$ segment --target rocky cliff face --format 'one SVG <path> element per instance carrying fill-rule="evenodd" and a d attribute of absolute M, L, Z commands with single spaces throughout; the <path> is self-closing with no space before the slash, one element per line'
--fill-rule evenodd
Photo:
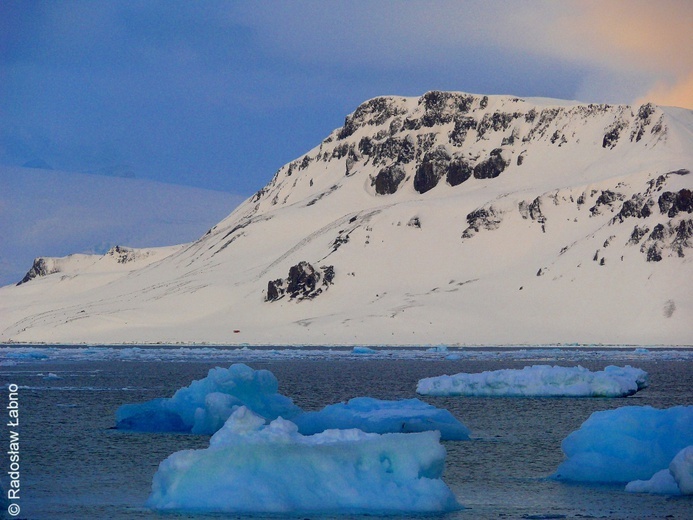
<path fill-rule="evenodd" d="M 419 98 L 381 97 L 365 102 L 315 148 L 279 169 L 268 184 L 197 241 L 142 263 L 142 269 L 127 248 L 110 251 L 110 262 L 129 273 L 121 279 L 109 278 L 108 289 L 70 292 L 69 283 L 61 286 L 77 308 L 94 310 L 79 315 L 81 329 L 72 328 L 69 307 L 45 303 L 44 312 L 34 320 L 19 310 L 4 322 L 4 338 L 40 338 L 60 330 L 74 335 L 104 322 L 117 340 L 155 340 L 226 341 L 235 330 L 234 340 L 254 343 L 525 343 L 568 342 L 689 343 L 693 304 L 693 224 L 691 194 L 693 183 L 693 111 L 644 104 L 638 107 L 599 105 L 431 91 Z"/>

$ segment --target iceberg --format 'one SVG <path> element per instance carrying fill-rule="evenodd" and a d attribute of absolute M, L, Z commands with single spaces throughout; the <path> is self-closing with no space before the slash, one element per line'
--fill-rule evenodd
<path fill-rule="evenodd" d="M 632 481 L 649 479 L 660 470 L 667 468 L 680 451 L 693 444 L 693 406 L 678 406 L 666 409 L 657 409 L 650 406 L 629 406 L 606 411 L 594 412 L 582 425 L 563 440 L 561 447 L 567 458 L 554 473 L 553 478 L 566 481 L 627 483 Z M 684 462 L 677 463 L 682 469 L 675 469 L 681 476 L 692 467 Z"/>
<path fill-rule="evenodd" d="M 172 432 L 214 435 L 239 406 L 245 406 L 268 421 L 281 417 L 297 424 L 301 433 L 308 436 L 329 429 L 347 429 L 356 428 L 373 433 L 402 433 L 435 430 L 440 431 L 444 440 L 468 440 L 470 431 L 447 410 L 440 409 L 416 399 L 389 401 L 363 397 L 354 398 L 347 403 L 329 405 L 319 412 L 305 412 L 288 397 L 278 394 L 278 380 L 269 370 L 255 370 L 243 364 L 236 364 L 227 369 L 218 367 L 210 370 L 207 377 L 178 390 L 171 398 L 160 398 L 141 403 L 121 405 L 116 412 L 116 429 L 146 432 Z"/>
<path fill-rule="evenodd" d="M 330 430 L 311 436 L 301 436 L 295 423 L 279 418 L 266 425 L 264 419 L 245 407 L 239 407 L 211 439 L 208 449 L 177 451 L 162 462 L 153 478 L 152 491 L 146 506 L 159 511 L 202 511 L 232 513 L 313 514 L 382 514 L 437 513 L 461 509 L 454 495 L 441 478 L 446 454 L 437 432 L 402 434 L 384 434 L 366 433 L 359 430 Z"/>
<path fill-rule="evenodd" d="M 608 366 L 602 371 L 593 372 L 583 367 L 566 367 L 542 365 L 534 365 L 520 369 L 507 369 L 477 373 L 462 373 L 421 379 L 417 386 L 417 393 L 421 395 L 438 396 L 522 397 L 623 397 L 631 395 L 648 386 L 648 375 L 645 371 L 629 366 L 622 367 Z"/>
<path fill-rule="evenodd" d="M 693 445 L 685 448 L 678 453 L 670 463 L 668 468 L 660 470 L 656 473 L 648 480 L 636 480 L 626 484 L 626 492 L 641 493 L 665 494 L 667 495 L 693 495 Z"/>
<path fill-rule="evenodd" d="M 210 369 L 206 378 L 194 381 L 189 386 L 180 389 L 170 398 L 157 398 L 144 403 L 126 404 L 119 407 L 116 412 L 116 428 L 146 432 L 187 432 L 201 434 L 212 434 L 220 429 L 235 409 L 244 405 L 269 421 L 281 417 L 290 418 L 300 413 L 301 409 L 289 398 L 278 393 L 278 380 L 269 370 L 255 370 L 241 363 L 233 365 L 227 369 L 219 367 Z"/>
<path fill-rule="evenodd" d="M 447 410 L 438 408 L 414 398 L 395 401 L 380 400 L 368 397 L 359 397 L 350 400 L 346 403 L 340 403 L 327 406 L 320 411 L 303 413 L 293 419 L 302 434 L 310 435 L 330 429 L 350 429 L 355 428 L 372 433 L 403 433 L 439 430 L 443 440 L 468 440 L 470 431 Z"/>

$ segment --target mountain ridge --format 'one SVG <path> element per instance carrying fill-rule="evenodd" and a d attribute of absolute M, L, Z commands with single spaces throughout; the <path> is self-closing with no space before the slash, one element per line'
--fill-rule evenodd
<path fill-rule="evenodd" d="M 50 276 L 22 285 L 28 289 L 0 289 L 2 341 L 34 341 L 56 336 L 67 342 L 198 342 L 272 344 L 497 344 L 526 343 L 692 344 L 691 251 L 693 227 L 690 204 L 693 112 L 647 104 L 637 107 L 523 100 L 519 98 L 433 91 L 418 98 L 380 97 L 364 102 L 334 131 L 310 151 L 279 169 L 269 183 L 200 238 L 152 264 L 108 281 L 109 295 L 97 283 L 84 291 L 78 273 L 58 292 L 74 303 L 62 307 L 38 297 L 38 284 L 58 290 Z M 23 301 L 8 305 L 9 294 Z"/>

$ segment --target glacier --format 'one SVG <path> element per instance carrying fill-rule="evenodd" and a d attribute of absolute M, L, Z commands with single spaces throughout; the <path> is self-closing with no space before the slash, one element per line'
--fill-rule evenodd
<path fill-rule="evenodd" d="M 116 410 L 116 429 L 144 432 L 174 432 L 212 435 L 219 430 L 236 409 L 243 405 L 268 421 L 281 417 L 292 420 L 303 435 L 311 435 L 329 429 L 348 429 L 357 428 L 365 432 L 378 433 L 401 433 L 439 430 L 444 440 L 469 440 L 469 429 L 446 410 L 437 408 L 418 399 L 382 400 L 366 397 L 353 398 L 347 403 L 332 404 L 319 411 L 305 412 L 293 402 L 291 398 L 278 393 L 278 381 L 272 372 L 265 370 L 255 370 L 242 363 L 231 365 L 228 369 L 217 367 L 209 370 L 207 377 L 193 382 L 188 386 L 177 390 L 172 398 L 158 398 L 142 403 L 124 404 Z"/>
<path fill-rule="evenodd" d="M 666 469 L 663 469 L 654 474 L 649 480 L 636 480 L 627 484 L 626 491 L 636 493 L 649 493 L 671 495 L 693 495 L 693 445 L 690 445 L 680 451 L 674 458 Z"/>
<path fill-rule="evenodd" d="M 385 434 L 366 433 L 359 430 L 330 430 L 311 436 L 302 436 L 293 422 L 279 418 L 267 425 L 264 418 L 253 413 L 245 407 L 239 407 L 212 438 L 208 448 L 199 450 L 185 450 L 174 453 L 162 462 L 153 478 L 152 491 L 147 503 L 150 508 L 163 511 L 206 511 L 236 513 L 304 514 L 308 513 L 357 514 L 398 514 L 446 512 L 462 508 L 442 478 L 446 453 L 437 432 Z"/>
<path fill-rule="evenodd" d="M 380 400 L 368 397 L 350 399 L 347 403 L 339 403 L 327 406 L 317 412 L 306 412 L 293 419 L 302 434 L 310 435 L 330 429 L 349 429 L 356 428 L 366 432 L 377 433 L 400 432 L 404 433 L 436 430 L 440 432 L 442 440 L 469 440 L 470 430 L 452 415 L 448 410 L 440 409 L 416 399 L 406 399 L 395 401 Z"/>
<path fill-rule="evenodd" d="M 676 455 L 685 448 L 693 444 L 693 406 L 677 406 L 666 409 L 659 409 L 649 406 L 628 406 L 611 410 L 594 412 L 582 425 L 563 440 L 561 447 L 567 459 L 561 463 L 552 477 L 558 480 L 583 482 L 622 483 L 649 479 L 657 472 L 668 467 Z"/>
<path fill-rule="evenodd" d="M 541 396 L 554 397 L 624 397 L 633 394 L 649 385 L 647 372 L 629 365 L 624 367 L 608 366 L 602 371 L 593 372 L 581 366 L 573 367 L 566 367 L 543 365 L 526 366 L 521 370 L 507 369 L 468 374 L 463 373 L 426 378 L 419 380 L 417 387 L 417 393 L 430 396 L 537 397 Z"/>

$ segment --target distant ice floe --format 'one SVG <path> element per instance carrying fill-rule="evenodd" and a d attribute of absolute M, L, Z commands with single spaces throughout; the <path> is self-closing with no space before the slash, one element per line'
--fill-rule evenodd
<path fill-rule="evenodd" d="M 622 397 L 634 394 L 648 385 L 648 376 L 645 371 L 629 366 L 624 367 L 608 366 L 602 371 L 593 372 L 580 366 L 574 367 L 566 367 L 543 365 L 535 365 L 518 370 L 514 369 L 507 369 L 477 373 L 462 373 L 421 379 L 417 386 L 417 394 L 433 396 L 470 396 L 493 397 Z"/>
<path fill-rule="evenodd" d="M 265 419 L 240 406 L 230 417 L 223 426 L 211 439 L 208 449 L 178 451 L 163 461 L 153 479 L 152 492 L 146 505 L 156 510 L 208 511 L 234 513 L 311 514 L 399 514 L 448 512 L 462 508 L 442 478 L 446 449 L 439 443 L 439 433 L 384 434 L 366 433 L 359 430 L 330 430 L 311 436 L 302 436 L 293 422 L 279 418 L 266 425 Z"/>
<path fill-rule="evenodd" d="M 302 434 L 310 435 L 330 429 L 346 429 L 357 428 L 365 432 L 377 433 L 400 432 L 404 433 L 439 430 L 443 440 L 469 440 L 470 430 L 452 415 L 448 410 L 440 409 L 416 399 L 410 399 L 395 401 L 380 400 L 368 397 L 358 397 L 343 403 L 329 405 L 317 412 L 306 412 L 293 419 Z"/>
<path fill-rule="evenodd" d="M 0 346 L 0 366 L 58 361 L 83 362 L 89 361 L 108 362 L 175 362 L 208 361 L 236 363 L 240 362 L 275 361 L 302 359 L 319 360 L 367 360 L 378 359 L 476 361 L 500 361 L 555 362 L 578 363 L 584 361 L 605 361 L 610 362 L 642 360 L 656 360 L 693 361 L 693 349 L 683 348 L 644 348 L 570 347 L 549 346 L 532 348 L 516 347 L 488 348 L 415 346 L 398 348 L 385 347 L 293 346 L 256 347 L 192 346 L 60 346 L 13 346 Z"/>
<path fill-rule="evenodd" d="M 666 409 L 657 409 L 650 406 L 629 406 L 606 411 L 594 412 L 578 429 L 567 436 L 560 446 L 567 458 L 558 468 L 553 477 L 559 480 L 583 482 L 624 483 L 639 480 L 648 480 L 661 470 L 668 468 L 674 476 L 689 474 L 688 479 L 683 478 L 684 485 L 680 490 L 690 493 L 692 462 L 690 449 L 683 450 L 693 444 L 693 406 L 678 406 Z M 658 475 L 651 486 L 664 486 L 665 475 Z M 633 484 L 630 490 L 642 489 L 641 484 Z M 671 462 L 676 458 L 676 463 Z"/>
<path fill-rule="evenodd" d="M 181 388 L 170 398 L 160 398 L 141 403 L 121 405 L 116 412 L 116 429 L 146 432 L 182 432 L 198 434 L 212 434 L 219 430 L 238 407 L 245 406 L 268 421 L 281 417 L 295 422 L 302 434 L 309 435 L 329 429 L 345 429 L 358 428 L 365 432 L 379 433 L 416 432 L 434 430 L 440 431 L 444 440 L 467 440 L 471 431 L 446 410 L 440 409 L 416 399 L 390 401 L 364 397 L 355 398 L 346 403 L 331 404 L 316 412 L 305 412 L 293 403 L 292 399 L 278 393 L 278 380 L 269 370 L 254 370 L 244 364 L 235 364 L 227 369 L 219 367 L 210 370 L 206 378 L 194 381 L 187 387 Z"/>

